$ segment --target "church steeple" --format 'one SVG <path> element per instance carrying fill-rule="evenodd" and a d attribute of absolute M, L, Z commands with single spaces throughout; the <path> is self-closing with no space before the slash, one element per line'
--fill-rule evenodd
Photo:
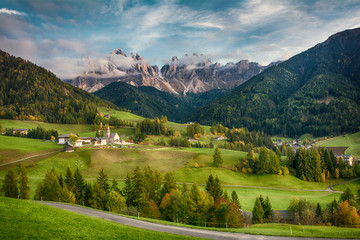
<path fill-rule="evenodd" d="M 108 123 L 107 125 L 106 135 L 107 137 L 107 142 L 111 141 L 110 140 L 110 128 Z"/>

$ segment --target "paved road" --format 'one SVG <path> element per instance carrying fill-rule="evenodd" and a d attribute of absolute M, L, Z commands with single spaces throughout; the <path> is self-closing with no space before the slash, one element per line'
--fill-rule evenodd
<path fill-rule="evenodd" d="M 360 178 L 354 178 L 356 179 L 352 179 L 347 181 L 341 182 L 330 186 L 325 190 L 334 191 L 336 191 L 332 189 L 333 187 L 339 185 L 354 181 L 360 180 Z"/>
<path fill-rule="evenodd" d="M 105 212 L 87 208 L 80 206 L 70 205 L 53 202 L 38 202 L 40 203 L 51 206 L 86 215 L 104 219 L 118 223 L 135 227 L 156 231 L 160 232 L 164 232 L 181 235 L 212 239 L 227 240 L 233 240 L 237 239 L 244 240 L 288 240 L 304 240 L 306 239 L 311 240 L 315 240 L 326 239 L 324 238 L 311 238 L 289 237 L 267 236 L 257 235 L 253 235 L 238 233 L 221 232 L 215 231 L 196 229 L 161 224 L 142 221 L 113 214 Z"/>

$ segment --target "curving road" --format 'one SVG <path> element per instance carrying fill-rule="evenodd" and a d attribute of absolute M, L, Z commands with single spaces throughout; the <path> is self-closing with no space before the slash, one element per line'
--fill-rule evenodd
<path fill-rule="evenodd" d="M 187 236 L 199 237 L 203 238 L 223 240 L 233 240 L 237 239 L 248 240 L 288 240 L 303 240 L 307 239 L 310 240 L 314 240 L 327 239 L 325 238 L 312 238 L 290 237 L 268 236 L 257 235 L 253 235 L 238 233 L 223 232 L 206 230 L 188 228 L 161 224 L 143 221 L 125 217 L 97 210 L 74 205 L 69 205 L 60 203 L 52 202 L 43 202 L 39 201 L 39 203 L 74 212 L 94 217 L 100 218 L 122 224 L 135 227 L 156 231 L 169 233 Z"/>

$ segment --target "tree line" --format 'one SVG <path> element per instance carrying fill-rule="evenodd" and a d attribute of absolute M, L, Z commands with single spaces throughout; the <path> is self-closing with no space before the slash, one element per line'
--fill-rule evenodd
<path fill-rule="evenodd" d="M 137 123 L 136 126 L 135 131 L 134 142 L 137 143 L 142 141 L 146 139 L 147 135 L 155 135 L 176 136 L 181 136 L 179 132 L 172 129 L 168 129 L 163 123 L 166 121 L 165 117 L 163 117 L 162 120 L 156 118 L 152 120 L 150 119 L 145 119 L 142 121 Z"/>
<path fill-rule="evenodd" d="M 286 175 L 291 174 L 305 181 L 325 182 L 327 179 L 334 178 L 348 178 L 360 176 L 360 165 L 355 160 L 352 166 L 347 162 L 344 161 L 341 157 L 337 159 L 331 149 L 323 148 L 316 149 L 314 148 L 309 149 L 303 148 L 299 148 L 296 154 L 291 146 L 286 149 L 287 161 L 281 161 L 281 152 L 277 147 L 275 152 L 262 146 L 258 151 L 258 157 L 256 156 L 254 151 L 250 150 L 245 157 L 241 158 L 235 165 L 236 170 L 243 173 L 266 174 L 273 174 Z"/>
<path fill-rule="evenodd" d="M 29 129 L 27 134 L 25 135 L 23 135 L 19 133 L 13 133 L 13 129 L 11 128 L 10 128 L 5 131 L 5 135 L 8 136 L 24 137 L 29 138 L 38 139 L 49 140 L 53 140 L 53 141 L 57 138 L 59 134 L 58 134 L 57 130 L 52 129 L 48 130 L 40 126 L 39 126 L 36 128 Z"/>
<path fill-rule="evenodd" d="M 256 147 L 266 146 L 268 148 L 273 148 L 273 143 L 270 136 L 259 131 L 250 131 L 246 128 L 236 128 L 230 129 L 220 124 L 217 124 L 212 126 L 210 130 L 212 134 L 219 135 L 223 135 L 227 137 L 229 142 L 221 146 L 221 148 L 242 151 L 248 151 Z"/>

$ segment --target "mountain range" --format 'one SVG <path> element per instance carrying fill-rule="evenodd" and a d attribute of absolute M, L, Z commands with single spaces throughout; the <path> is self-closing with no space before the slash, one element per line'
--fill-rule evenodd
<path fill-rule="evenodd" d="M 0 118 L 38 120 L 50 122 L 79 123 L 92 123 L 97 113 L 97 106 L 106 106 L 116 108 L 110 101 L 121 107 L 126 107 L 141 115 L 151 117 L 165 115 L 175 121 L 194 121 L 209 125 L 220 123 L 228 127 L 246 127 L 250 130 L 261 130 L 269 134 L 296 137 L 308 132 L 316 136 L 324 136 L 359 131 L 360 121 L 360 28 L 340 32 L 331 36 L 325 41 L 283 62 L 264 69 L 255 64 L 241 61 L 233 66 L 220 66 L 213 64 L 203 56 L 187 56 L 189 61 L 174 59 L 160 70 L 149 65 L 138 54 L 127 57 L 120 49 L 114 51 L 112 55 L 121 55 L 122 57 L 113 59 L 114 66 L 108 64 L 95 71 L 86 73 L 97 81 L 97 75 L 103 75 L 105 80 L 114 74 L 123 75 L 122 80 L 127 79 L 131 85 L 117 80 L 107 82 L 95 95 L 108 100 L 102 100 L 87 92 L 64 83 L 49 71 L 0 50 Z M 221 89 L 220 81 L 238 84 L 241 80 L 236 81 L 231 78 L 240 73 L 242 64 L 248 69 L 258 69 L 259 73 L 240 85 L 231 90 L 215 89 L 201 93 L 201 84 L 196 84 L 198 93 L 183 90 L 178 91 L 187 95 L 171 91 L 161 91 L 157 89 L 169 86 L 173 89 L 181 89 L 181 79 L 193 79 L 205 76 L 201 82 L 206 86 L 216 86 Z M 155 78 L 149 76 L 156 76 L 163 81 L 168 81 L 151 87 Z M 194 57 L 204 60 L 190 62 Z M 176 79 L 178 86 L 168 79 Z M 225 78 L 224 71 L 230 75 L 229 79 Z M 192 71 L 193 75 L 188 75 L 187 71 Z M 243 77 L 250 77 L 243 72 Z M 145 83 L 151 86 L 140 86 Z M 139 73 L 144 73 L 148 78 Z"/>
<path fill-rule="evenodd" d="M 213 62 L 205 56 L 196 54 L 186 55 L 179 59 L 175 56 L 170 62 L 166 64 L 160 69 L 156 66 L 151 66 L 138 54 L 132 54 L 128 56 L 120 49 L 114 49 L 104 64 L 89 63 L 91 70 L 83 73 L 83 75 L 69 80 L 64 81 L 89 92 L 94 92 L 108 85 L 113 82 L 124 82 L 137 87 L 144 86 L 152 86 L 159 90 L 175 94 L 199 93 L 208 91 L 214 89 L 230 89 L 239 85 L 245 82 L 252 77 L 260 73 L 267 68 L 256 63 L 243 60 L 236 63 L 228 63 L 224 66 Z"/>
<path fill-rule="evenodd" d="M 311 133 L 315 136 L 323 136 L 348 132 L 359 131 L 360 121 L 360 28 L 338 33 L 330 37 L 325 41 L 285 61 L 264 71 L 218 99 L 199 108 L 188 119 L 205 124 L 222 123 L 227 126 L 245 126 L 251 129 L 262 130 L 271 135 L 298 136 L 305 133 Z"/>

